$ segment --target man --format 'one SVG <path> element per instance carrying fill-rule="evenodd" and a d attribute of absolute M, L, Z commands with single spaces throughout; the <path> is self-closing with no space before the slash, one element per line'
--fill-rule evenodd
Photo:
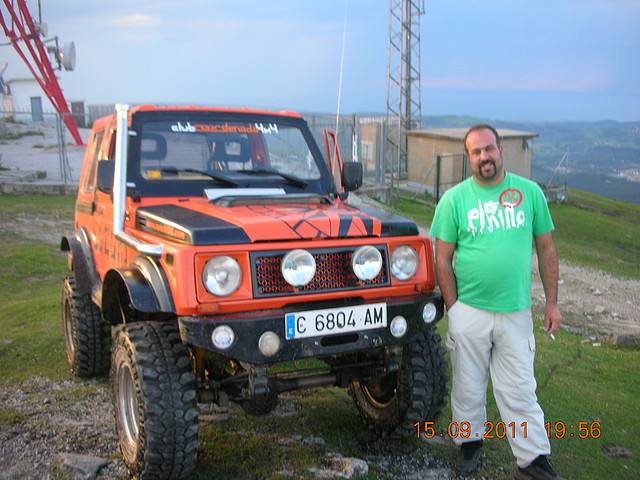
<path fill-rule="evenodd" d="M 503 149 L 497 131 L 489 125 L 474 125 L 463 139 L 473 176 L 445 192 L 437 206 L 430 234 L 436 238 L 436 269 L 441 292 L 448 310 L 449 326 L 445 342 L 450 351 L 453 373 L 451 399 L 453 422 L 462 430 L 470 426 L 470 435 L 466 439 L 460 435 L 454 440 L 460 447 L 458 466 L 463 473 L 472 473 L 477 467 L 486 428 L 486 391 L 490 373 L 496 402 L 507 431 L 509 442 L 518 464 L 516 479 L 559 479 L 547 459 L 551 447 L 544 426 L 544 415 L 537 401 L 534 368 L 535 345 L 530 305 L 532 237 L 535 243 L 539 269 L 545 293 L 544 329 L 548 335 L 557 331 L 563 319 L 557 304 L 558 261 L 551 233 L 554 227 L 544 195 L 535 183 L 507 172 L 503 168 Z"/>

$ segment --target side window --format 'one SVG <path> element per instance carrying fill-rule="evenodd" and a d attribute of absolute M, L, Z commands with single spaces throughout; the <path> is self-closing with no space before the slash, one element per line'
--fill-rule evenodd
<path fill-rule="evenodd" d="M 95 133 L 92 137 L 90 145 L 90 155 L 88 169 L 86 173 L 82 187 L 82 192 L 90 193 L 94 191 L 96 170 L 97 168 L 98 154 L 102 141 L 104 132 L 100 131 Z"/>

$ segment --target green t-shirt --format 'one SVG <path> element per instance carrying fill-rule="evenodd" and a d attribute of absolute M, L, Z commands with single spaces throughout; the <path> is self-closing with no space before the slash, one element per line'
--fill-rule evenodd
<path fill-rule="evenodd" d="M 429 234 L 443 241 L 456 244 L 454 269 L 457 283 L 458 300 L 476 308 L 503 313 L 518 311 L 530 307 L 532 247 L 532 236 L 551 232 L 554 228 L 544 194 L 535 182 L 507 173 L 503 182 L 496 186 L 484 187 L 477 184 L 473 178 L 469 178 L 445 192 L 437 206 Z"/>

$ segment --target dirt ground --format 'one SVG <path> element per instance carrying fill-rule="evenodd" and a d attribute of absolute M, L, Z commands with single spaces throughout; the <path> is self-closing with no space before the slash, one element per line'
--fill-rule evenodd
<path fill-rule="evenodd" d="M 0 181 L 19 181 L 23 179 L 34 180 L 45 183 L 61 183 L 64 177 L 62 165 L 64 158 L 60 153 L 58 147 L 58 135 L 55 125 L 31 125 L 11 123 L 6 123 L 6 133 L 8 138 L 0 138 Z M 65 137 L 66 149 L 66 159 L 71 175 L 71 180 L 77 183 L 84 154 L 85 147 L 76 145 L 68 133 Z M 84 142 L 88 139 L 90 129 L 79 129 Z"/>
<path fill-rule="evenodd" d="M 559 304 L 564 318 L 562 328 L 591 339 L 604 339 L 623 335 L 640 336 L 640 281 L 612 276 L 601 271 L 573 265 L 560 261 Z M 544 306 L 544 293 L 538 275 L 534 274 L 532 292 L 533 306 L 541 311 Z"/>

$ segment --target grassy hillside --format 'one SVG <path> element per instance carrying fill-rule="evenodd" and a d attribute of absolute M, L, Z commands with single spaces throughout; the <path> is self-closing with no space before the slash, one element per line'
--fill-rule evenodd
<path fill-rule="evenodd" d="M 589 266 L 613 274 L 640 280 L 640 205 L 612 200 L 599 196 L 578 191 L 570 190 L 568 204 L 550 205 L 556 228 L 554 236 L 560 258 L 581 265 Z"/>

